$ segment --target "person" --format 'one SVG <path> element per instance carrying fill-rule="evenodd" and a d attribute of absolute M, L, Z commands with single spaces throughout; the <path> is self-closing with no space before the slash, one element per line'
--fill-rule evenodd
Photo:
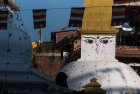
<path fill-rule="evenodd" d="M 55 82 L 57 85 L 68 88 L 67 82 L 68 76 L 67 77 L 66 73 L 62 72 L 59 72 L 56 77 Z"/>

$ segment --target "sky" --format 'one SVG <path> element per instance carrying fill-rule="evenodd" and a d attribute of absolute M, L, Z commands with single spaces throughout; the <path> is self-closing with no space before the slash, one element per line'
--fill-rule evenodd
<path fill-rule="evenodd" d="M 46 28 L 43 28 L 42 31 L 42 35 L 43 35 L 42 37 L 44 42 L 50 42 L 51 38 L 51 32 L 56 32 L 62 29 L 62 28 L 67 26 L 69 21 L 70 15 L 71 7 L 83 7 L 84 3 L 83 5 L 84 1 L 82 0 L 15 0 L 15 3 L 20 6 L 21 14 L 23 22 L 25 27 L 25 31 L 28 32 L 31 37 L 31 40 L 34 41 L 38 41 L 39 39 L 37 32 L 34 28 L 33 25 L 33 17 L 32 10 L 35 9 L 47 9 L 46 22 Z"/>

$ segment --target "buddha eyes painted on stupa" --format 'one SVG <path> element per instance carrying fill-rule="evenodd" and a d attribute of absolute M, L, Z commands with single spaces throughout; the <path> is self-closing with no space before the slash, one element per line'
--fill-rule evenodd
<path fill-rule="evenodd" d="M 104 37 L 100 39 L 100 42 L 104 44 L 106 44 L 113 41 L 110 39 L 114 37 Z"/>
<path fill-rule="evenodd" d="M 96 43 L 96 38 L 90 37 L 84 37 L 85 41 L 84 39 L 85 42 L 90 44 L 95 43 Z"/>
<path fill-rule="evenodd" d="M 101 37 L 103 38 L 98 37 L 94 38 L 95 37 L 84 37 L 84 40 L 85 42 L 90 44 L 99 42 L 104 44 L 108 44 L 109 43 L 113 41 L 111 39 L 114 37 Z"/>
<path fill-rule="evenodd" d="M 93 43 L 93 40 L 91 39 L 86 39 L 85 42 L 91 44 Z"/>

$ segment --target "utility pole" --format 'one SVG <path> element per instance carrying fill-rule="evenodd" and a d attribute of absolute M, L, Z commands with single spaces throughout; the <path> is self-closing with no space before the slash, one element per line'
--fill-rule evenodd
<path fill-rule="evenodd" d="M 42 32 L 41 27 L 38 31 L 39 39 L 39 46 L 42 42 Z"/>

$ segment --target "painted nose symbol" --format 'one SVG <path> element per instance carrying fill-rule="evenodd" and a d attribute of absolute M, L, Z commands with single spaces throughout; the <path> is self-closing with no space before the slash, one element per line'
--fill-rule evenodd
<path fill-rule="evenodd" d="M 96 44 L 96 49 L 97 55 L 99 52 L 100 45 L 98 41 Z"/>

